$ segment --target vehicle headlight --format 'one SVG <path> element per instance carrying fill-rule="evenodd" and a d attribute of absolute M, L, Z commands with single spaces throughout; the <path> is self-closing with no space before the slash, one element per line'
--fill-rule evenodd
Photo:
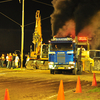
<path fill-rule="evenodd" d="M 71 66 L 71 68 L 74 68 L 74 66 Z"/>
<path fill-rule="evenodd" d="M 69 62 L 69 64 L 74 64 L 75 66 L 75 62 Z"/>
<path fill-rule="evenodd" d="M 49 62 L 48 65 L 49 69 L 54 69 L 54 62 Z"/>
<path fill-rule="evenodd" d="M 54 69 L 53 65 L 49 65 L 49 67 L 48 65 L 49 69 Z"/>
<path fill-rule="evenodd" d="M 68 67 L 68 69 L 71 69 L 71 67 Z"/>

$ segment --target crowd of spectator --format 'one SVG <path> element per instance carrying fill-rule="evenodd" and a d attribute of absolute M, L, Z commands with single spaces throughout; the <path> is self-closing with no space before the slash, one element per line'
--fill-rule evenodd
<path fill-rule="evenodd" d="M 8 53 L 5 55 L 6 54 L 2 54 L 0 58 L 1 64 L 2 69 L 4 67 L 11 69 L 11 68 L 15 69 L 13 68 L 20 68 L 21 66 L 21 59 L 20 55 L 13 53 Z M 25 61 L 26 59 L 26 57 L 23 61 L 23 66 L 24 64 L 26 61 Z"/>

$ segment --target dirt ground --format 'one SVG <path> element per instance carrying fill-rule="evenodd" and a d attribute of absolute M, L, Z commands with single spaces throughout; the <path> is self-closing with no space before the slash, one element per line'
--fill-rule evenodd
<path fill-rule="evenodd" d="M 52 75 L 49 70 L 28 70 L 24 69 L 20 70 L 6 69 L 0 68 L 0 100 L 4 100 L 5 90 L 6 89 L 8 89 L 10 98 L 10 100 L 57 100 L 58 91 L 59 87 L 60 81 L 63 80 L 64 90 L 65 100 L 100 100 L 100 92 L 87 92 L 90 90 L 96 87 L 90 86 L 92 85 L 93 75 L 92 73 L 84 73 L 81 75 L 58 74 Z M 78 75 L 80 78 L 82 93 L 75 93 L 76 90 L 76 86 Z M 94 74 L 96 75 L 97 86 L 99 89 L 100 85 L 100 74 Z"/>

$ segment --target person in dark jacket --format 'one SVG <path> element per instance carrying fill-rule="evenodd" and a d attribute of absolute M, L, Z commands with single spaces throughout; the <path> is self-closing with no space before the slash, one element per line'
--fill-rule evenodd
<path fill-rule="evenodd" d="M 15 67 L 15 54 L 13 52 L 12 59 L 12 66 L 14 70 Z"/>

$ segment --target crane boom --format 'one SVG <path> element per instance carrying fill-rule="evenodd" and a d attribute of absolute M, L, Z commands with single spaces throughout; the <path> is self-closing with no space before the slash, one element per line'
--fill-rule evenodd
<path fill-rule="evenodd" d="M 41 21 L 40 10 L 37 10 L 36 13 L 35 17 L 36 19 L 35 30 L 33 34 L 33 41 L 32 41 L 34 44 L 34 55 L 36 59 L 38 55 L 39 57 L 41 53 L 40 47 L 41 49 L 42 39 L 43 41 L 42 37 L 41 26 Z"/>

